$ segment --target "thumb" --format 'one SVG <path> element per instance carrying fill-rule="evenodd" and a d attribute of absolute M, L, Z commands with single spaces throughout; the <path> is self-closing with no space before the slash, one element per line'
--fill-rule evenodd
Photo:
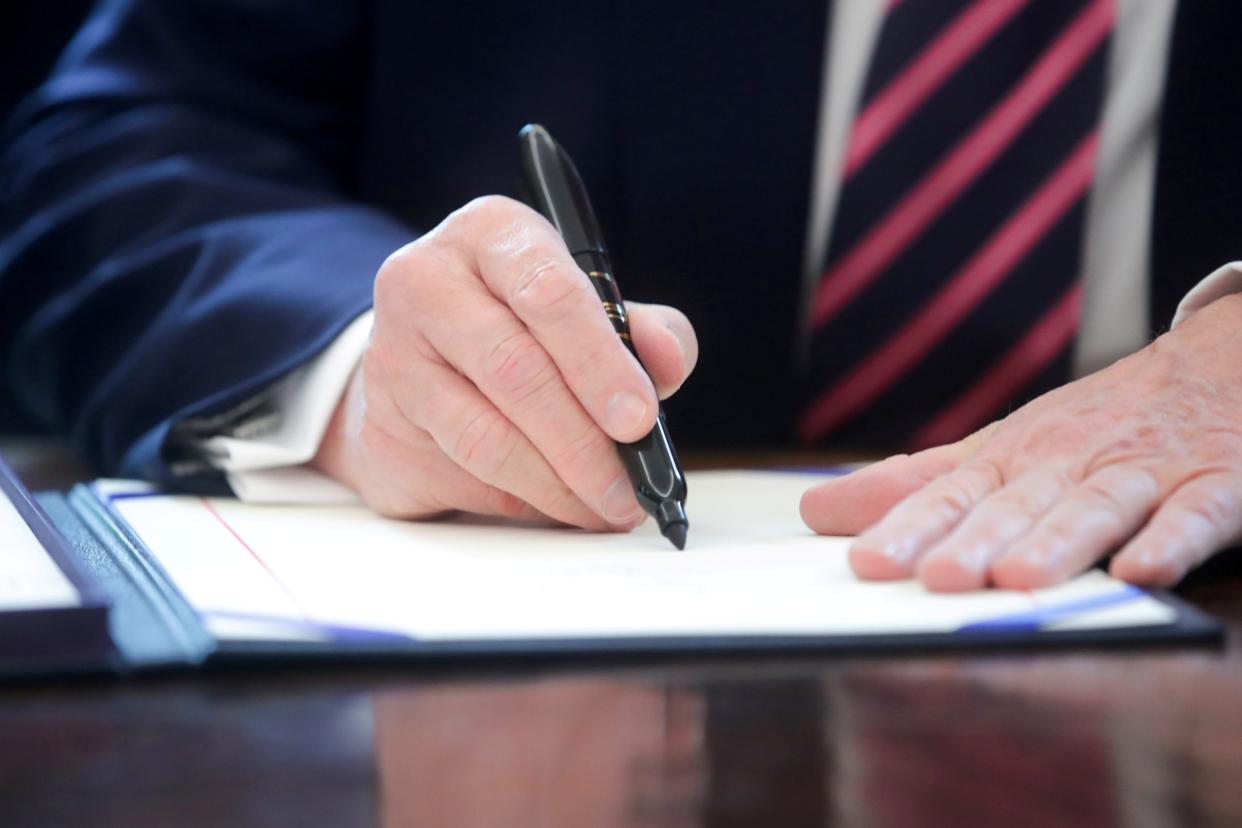
<path fill-rule="evenodd" d="M 669 397 L 683 384 L 695 366 L 698 356 L 697 338 L 690 322 L 682 312 L 669 306 L 631 302 L 626 302 L 631 334 L 635 347 L 644 366 L 650 374 L 660 400 Z"/>

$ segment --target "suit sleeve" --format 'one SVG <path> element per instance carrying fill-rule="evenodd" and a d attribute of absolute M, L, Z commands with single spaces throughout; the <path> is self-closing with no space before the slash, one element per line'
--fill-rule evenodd
<path fill-rule="evenodd" d="M 292 0 L 124 0 L 99 5 L 50 77 L 6 127 L 0 164 L 0 354 L 8 383 L 35 417 L 70 436 L 76 447 L 104 472 L 170 482 L 195 464 L 179 464 L 172 438 L 181 422 L 204 422 L 235 409 L 324 348 L 371 303 L 372 277 L 384 258 L 415 235 L 395 219 L 350 200 L 365 64 L 367 3 L 350 0 L 309 4 Z"/>

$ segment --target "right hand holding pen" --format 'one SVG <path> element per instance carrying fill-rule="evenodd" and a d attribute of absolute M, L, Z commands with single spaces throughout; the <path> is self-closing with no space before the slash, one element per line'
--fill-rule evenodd
<path fill-rule="evenodd" d="M 664 398 L 681 386 L 697 360 L 697 340 L 685 315 L 670 307 L 627 303 L 634 344 L 651 375 L 650 379 L 615 334 L 587 277 L 575 265 L 556 230 L 538 213 L 508 198 L 490 196 L 476 200 L 450 215 L 436 229 L 390 256 L 375 278 L 375 326 L 368 348 L 331 420 L 314 465 L 357 491 L 374 510 L 387 515 L 417 519 L 456 510 L 530 520 L 550 520 L 591 529 L 630 529 L 644 518 L 617 454 L 614 441 L 635 441 L 650 432 L 657 414 L 657 396 Z"/>

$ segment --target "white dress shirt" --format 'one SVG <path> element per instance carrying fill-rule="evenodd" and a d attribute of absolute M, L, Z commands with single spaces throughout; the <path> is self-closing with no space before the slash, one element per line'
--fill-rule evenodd
<path fill-rule="evenodd" d="M 1110 50 L 1096 170 L 1088 201 L 1084 238 L 1082 318 L 1073 359 L 1074 375 L 1083 376 L 1141 348 L 1148 340 L 1149 232 L 1153 199 L 1160 111 L 1176 0 L 1118 0 L 1117 21 Z M 240 498 L 257 502 L 327 502 L 353 499 L 352 492 L 302 466 L 314 456 L 332 413 L 367 343 L 373 314 L 360 315 L 319 357 L 281 381 L 275 389 L 276 425 L 265 433 L 239 438 L 220 436 L 207 439 L 206 447 Z M 806 242 L 803 298 L 805 307 L 820 276 L 839 188 L 840 170 L 853 116 L 889 0 L 838 0 L 830 17 L 824 61 L 816 152 Z M 1242 262 L 1232 262 L 1210 274 L 1184 298 L 1172 323 L 1178 325 L 1197 309 L 1228 293 L 1242 292 Z M 800 352 L 809 340 L 809 329 L 802 330 Z"/>

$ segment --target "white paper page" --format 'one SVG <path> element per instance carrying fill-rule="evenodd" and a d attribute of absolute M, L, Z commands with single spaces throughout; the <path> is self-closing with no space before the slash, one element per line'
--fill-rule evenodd
<path fill-rule="evenodd" d="M 817 537 L 799 520 L 798 498 L 815 477 L 781 472 L 709 472 L 690 475 L 690 532 L 686 551 L 675 551 L 650 522 L 629 534 L 593 534 L 576 530 L 521 527 L 485 521 L 402 522 L 379 518 L 358 507 L 251 506 L 232 500 L 156 497 L 117 500 L 114 506 L 141 535 L 193 605 L 222 632 L 247 619 L 308 624 L 319 628 L 382 631 L 428 640 L 748 635 L 805 635 L 953 631 L 965 625 L 1033 613 L 1061 626 L 1089 626 L 1094 613 L 1104 626 L 1165 624 L 1176 618 L 1169 607 L 1096 571 L 1063 586 L 1031 593 L 992 590 L 962 595 L 934 595 L 914 582 L 861 583 L 850 573 L 846 558 L 848 539 Z"/>
<path fill-rule="evenodd" d="M 72 607 L 80 605 L 80 594 L 52 559 L 22 518 L 14 505 L 5 497 L 0 494 L 0 611 Z"/>

